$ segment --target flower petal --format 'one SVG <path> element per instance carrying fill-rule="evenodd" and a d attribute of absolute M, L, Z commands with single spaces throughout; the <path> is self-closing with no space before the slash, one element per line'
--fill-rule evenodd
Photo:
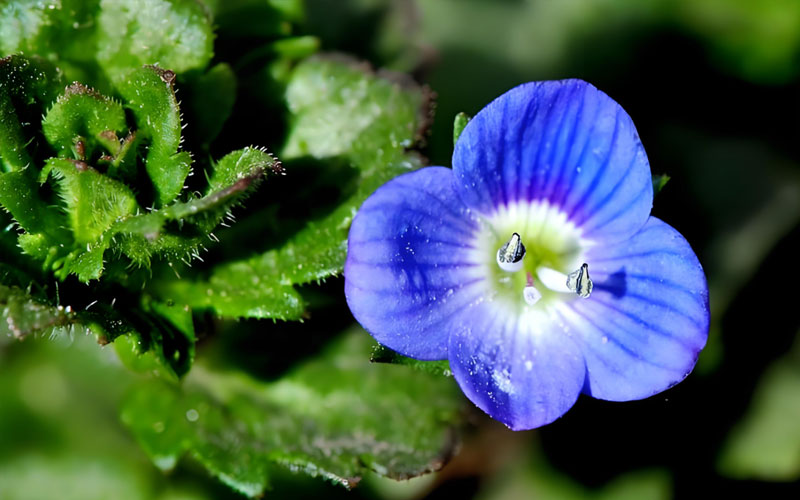
<path fill-rule="evenodd" d="M 576 299 L 558 309 L 563 320 L 582 342 L 587 368 L 587 382 L 584 392 L 596 398 L 617 401 L 641 399 L 662 391 L 678 383 L 690 373 L 707 338 L 709 323 L 708 294 L 706 280 L 699 261 L 686 241 L 675 229 L 658 219 L 651 217 L 645 226 L 631 239 L 621 244 L 594 248 L 587 255 L 594 287 L 591 297 L 585 300 Z"/>
<path fill-rule="evenodd" d="M 562 209 L 589 239 L 612 241 L 628 238 L 645 224 L 652 205 L 652 185 L 648 160 L 631 119 L 617 103 L 593 86 L 581 80 L 524 83 L 502 95 L 479 112 L 464 129 L 455 147 L 453 165 L 461 198 L 469 206 L 485 214 L 493 213 L 498 207 L 518 201 L 546 200 Z"/>
<path fill-rule="evenodd" d="M 507 314 L 492 303 L 484 303 L 460 317 L 451 334 L 448 351 L 451 369 L 462 390 L 472 402 L 491 416 L 514 430 L 532 429 L 554 421 L 572 407 L 581 391 L 585 378 L 585 366 L 580 347 L 562 331 L 552 328 L 544 316 L 541 310 L 521 315 Z"/>
<path fill-rule="evenodd" d="M 356 320 L 380 343 L 404 355 L 427 360 L 447 358 L 447 340 L 452 320 L 481 295 L 483 277 L 473 255 L 472 243 L 477 224 L 468 208 L 463 205 L 455 192 L 452 170 L 442 167 L 430 167 L 397 177 L 377 190 L 363 205 L 354 219 L 349 234 L 347 259 L 345 265 L 345 293 L 348 304 Z"/>

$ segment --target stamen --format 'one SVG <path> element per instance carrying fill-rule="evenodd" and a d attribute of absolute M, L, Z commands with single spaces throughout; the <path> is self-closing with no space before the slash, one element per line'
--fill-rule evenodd
<path fill-rule="evenodd" d="M 569 293 L 572 291 L 566 286 L 567 276 L 565 274 L 545 266 L 542 266 L 537 269 L 537 275 L 541 283 L 550 290 L 562 293 Z"/>
<path fill-rule="evenodd" d="M 579 269 L 569 274 L 566 281 L 566 284 L 568 288 L 582 298 L 589 298 L 593 288 L 593 283 L 589 276 L 587 263 L 583 263 Z"/>
<path fill-rule="evenodd" d="M 526 251 L 519 234 L 514 232 L 508 242 L 501 246 L 497 253 L 497 262 L 500 268 L 508 272 L 516 272 L 523 268 L 523 260 Z"/>
<path fill-rule="evenodd" d="M 533 278 L 531 273 L 527 273 L 527 284 L 523 290 L 523 295 L 524 299 L 528 305 L 534 305 L 542 298 L 542 294 L 536 289 L 533 283 Z"/>

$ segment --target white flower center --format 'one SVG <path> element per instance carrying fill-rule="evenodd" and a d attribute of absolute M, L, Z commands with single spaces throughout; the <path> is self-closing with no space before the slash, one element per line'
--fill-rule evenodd
<path fill-rule="evenodd" d="M 517 202 L 501 207 L 491 216 L 482 218 L 482 228 L 476 235 L 477 261 L 483 263 L 488 285 L 487 298 L 503 302 L 517 310 L 549 306 L 555 301 L 572 300 L 579 297 L 586 298 L 591 294 L 592 285 L 584 255 L 592 243 L 581 236 L 581 231 L 569 220 L 567 215 L 561 208 L 544 201 Z"/>

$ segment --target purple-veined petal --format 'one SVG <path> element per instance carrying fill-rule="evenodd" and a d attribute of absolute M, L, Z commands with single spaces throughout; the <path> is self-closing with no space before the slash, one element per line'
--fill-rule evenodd
<path fill-rule="evenodd" d="M 493 213 L 499 206 L 517 201 L 546 200 L 562 209 L 587 238 L 600 241 L 618 241 L 631 236 L 645 224 L 652 205 L 652 185 L 648 161 L 631 118 L 616 102 L 593 86 L 581 80 L 524 83 L 502 95 L 479 112 L 464 129 L 456 145 L 453 157 L 453 168 L 456 175 L 459 195 L 467 205 L 485 214 Z"/>
<path fill-rule="evenodd" d="M 424 360 L 445 359 L 447 355 L 447 341 L 452 321 L 484 292 L 481 282 L 485 279 L 474 259 L 472 244 L 477 223 L 455 193 L 452 170 L 442 167 L 430 167 L 395 178 L 377 190 L 363 205 L 353 221 L 348 238 L 348 253 L 344 271 L 346 300 L 355 318 L 378 342 L 404 355 Z"/>
<path fill-rule="evenodd" d="M 585 382 L 585 366 L 580 347 L 564 332 L 553 327 L 541 311 L 521 315 L 511 314 L 492 303 L 485 302 L 462 315 L 451 333 L 448 352 L 451 369 L 462 390 L 471 401 L 491 416 L 514 430 L 532 429 L 552 422 L 573 406 Z"/>
<path fill-rule="evenodd" d="M 596 398 L 617 401 L 641 399 L 662 391 L 678 383 L 690 373 L 707 338 L 709 323 L 708 293 L 706 281 L 701 265 L 686 240 L 674 229 L 659 219 L 651 217 L 644 227 L 629 240 L 618 244 L 594 248 L 586 255 L 595 289 L 587 300 L 576 299 L 558 309 L 563 320 L 581 341 L 587 368 L 587 381 L 584 392 Z"/>

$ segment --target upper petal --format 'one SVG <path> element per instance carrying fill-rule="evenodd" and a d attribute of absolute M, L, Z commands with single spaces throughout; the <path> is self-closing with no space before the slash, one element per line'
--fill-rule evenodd
<path fill-rule="evenodd" d="M 514 430 L 532 429 L 552 422 L 573 406 L 584 384 L 585 366 L 580 348 L 567 333 L 554 327 L 542 310 L 533 310 L 521 315 L 508 313 L 494 303 L 486 302 L 459 317 L 459 324 L 453 325 L 448 350 L 451 369 L 462 390 L 469 399 L 488 414 Z"/>
<path fill-rule="evenodd" d="M 363 205 L 353 221 L 348 238 L 348 253 L 344 270 L 346 299 L 355 318 L 380 343 L 402 354 L 420 359 L 445 359 L 447 355 L 447 340 L 451 323 L 482 294 L 481 282 L 485 279 L 472 256 L 473 234 L 478 225 L 455 192 L 452 170 L 442 167 L 429 167 L 396 178 L 379 188 Z"/>
<path fill-rule="evenodd" d="M 467 205 L 487 214 L 494 212 L 501 205 L 521 201 L 546 200 L 562 209 L 589 239 L 610 241 L 628 238 L 644 225 L 652 207 L 652 183 L 648 161 L 631 118 L 616 102 L 593 86 L 581 80 L 565 80 L 528 83 L 518 86 L 499 97 L 479 112 L 464 129 L 456 145 L 453 160 L 459 195 Z"/>
<path fill-rule="evenodd" d="M 708 294 L 706 281 L 701 265 L 686 240 L 673 228 L 656 218 L 651 217 L 645 226 L 630 240 L 614 245 L 596 247 L 586 254 L 595 288 L 590 298 L 574 300 L 557 310 L 562 319 L 581 341 L 587 368 L 587 383 L 583 391 L 596 398 L 619 401 L 645 398 L 662 391 L 683 380 L 694 367 L 699 353 L 706 343 L 709 324 Z"/>

